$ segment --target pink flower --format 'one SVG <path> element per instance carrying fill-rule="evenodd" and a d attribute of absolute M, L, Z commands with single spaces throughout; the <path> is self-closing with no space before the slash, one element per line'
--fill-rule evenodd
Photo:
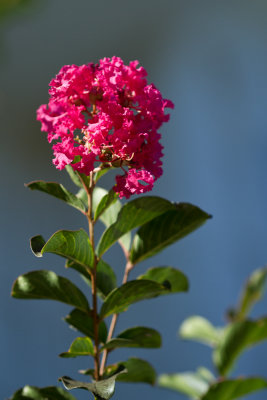
<path fill-rule="evenodd" d="M 159 142 L 161 136 L 158 130 L 163 122 L 168 121 L 169 115 L 164 113 L 166 108 L 173 108 L 173 102 L 163 98 L 159 90 L 152 84 L 147 84 L 146 77 L 147 73 L 143 67 L 138 67 L 138 61 L 131 61 L 127 67 L 119 57 L 101 59 L 98 64 L 89 64 L 80 66 L 72 65 L 63 66 L 57 76 L 50 82 L 50 99 L 48 105 L 41 105 L 37 111 L 37 118 L 42 124 L 42 131 L 48 132 L 48 142 L 56 141 L 53 147 L 55 157 L 53 161 L 58 169 L 62 169 L 69 164 L 76 170 L 87 175 L 97 166 L 102 165 L 121 168 L 123 174 L 116 177 L 115 191 L 127 198 L 133 194 L 143 193 L 152 189 L 154 181 L 162 174 L 162 146 Z"/>

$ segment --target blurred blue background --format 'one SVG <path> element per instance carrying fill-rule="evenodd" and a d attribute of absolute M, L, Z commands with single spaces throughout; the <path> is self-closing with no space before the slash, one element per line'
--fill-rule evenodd
<path fill-rule="evenodd" d="M 145 325 L 161 330 L 164 347 L 156 350 L 123 349 L 114 353 L 109 361 L 125 360 L 129 356 L 144 357 L 154 365 L 158 373 L 193 370 L 201 364 L 211 368 L 210 350 L 199 344 L 183 342 L 177 338 L 177 330 L 183 319 L 193 314 L 200 314 L 218 325 L 225 323 L 224 315 L 227 308 L 236 304 L 242 283 L 254 269 L 264 265 L 267 260 L 267 156 L 267 44 L 267 3 L 263 0 L 208 1 L 152 0 L 140 1 L 37 0 L 1 20 L 0 64 L 1 162 L 1 278 L 0 343 L 1 351 L 0 396 L 5 399 L 21 386 L 28 384 L 39 386 L 56 385 L 58 376 L 67 375 L 81 379 L 76 370 L 89 367 L 88 359 L 61 359 L 56 355 L 66 350 L 76 335 L 61 318 L 71 310 L 65 305 L 42 301 L 18 301 L 9 297 L 12 283 L 19 274 L 34 269 L 52 269 L 61 275 L 70 276 L 63 268 L 63 260 L 55 256 L 36 260 L 29 248 L 29 238 L 39 233 L 47 238 L 58 229 L 76 229 L 87 226 L 79 214 L 58 201 L 43 194 L 27 190 L 22 184 L 37 179 L 60 181 L 72 188 L 64 172 L 58 172 L 53 166 L 51 148 L 35 119 L 36 108 L 48 100 L 48 83 L 64 64 L 95 62 L 106 56 L 120 55 L 126 63 L 137 58 L 148 71 L 148 77 L 175 105 L 170 122 L 161 129 L 164 148 L 164 175 L 155 185 L 154 195 L 162 195 L 174 201 L 188 201 L 198 205 L 214 216 L 205 226 L 153 259 L 140 265 L 132 276 L 140 274 L 153 265 L 170 265 L 178 267 L 189 276 L 191 287 L 189 293 L 151 300 L 133 306 L 119 318 L 117 333 L 130 326 Z M 119 383 L 114 398 L 131 400 L 139 398 L 181 400 L 184 396 L 142 384 L 134 385 Z M 266 343 L 243 354 L 234 371 L 234 375 L 259 374 L 266 376 Z M 110 251 L 108 258 L 121 277 L 123 269 L 123 258 L 118 247 Z M 252 312 L 255 317 L 266 313 L 266 297 Z M 76 390 L 73 394 L 79 399 L 88 399 L 88 393 Z M 250 400 L 263 399 L 263 394 L 249 396 Z M 74 278 L 84 290 L 86 286 L 73 274 Z M 114 184 L 105 180 L 106 188 Z"/>

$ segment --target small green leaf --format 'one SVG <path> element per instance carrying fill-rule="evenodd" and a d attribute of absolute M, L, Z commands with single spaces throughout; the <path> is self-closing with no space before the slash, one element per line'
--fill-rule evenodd
<path fill-rule="evenodd" d="M 126 233 L 139 226 L 144 224 L 162 214 L 168 210 L 175 208 L 175 205 L 164 199 L 159 197 L 147 196 L 143 197 L 140 197 L 125 204 L 121 209 L 119 213 L 116 221 L 106 230 L 102 236 L 98 245 L 98 254 L 101 256 L 105 252 L 122 236 Z"/>
<path fill-rule="evenodd" d="M 218 347 L 216 347 L 213 355 L 215 365 L 216 365 L 221 375 L 226 375 L 229 371 L 233 365 L 236 359 L 241 353 L 241 352 L 250 347 L 257 344 L 262 341 L 267 339 L 267 317 L 254 321 L 248 320 L 244 321 L 236 322 L 230 325 L 226 328 Z"/>
<path fill-rule="evenodd" d="M 72 327 L 76 329 L 85 335 L 93 339 L 94 339 L 94 325 L 93 318 L 91 314 L 92 313 L 85 312 L 79 309 L 73 309 L 70 314 L 63 319 Z M 107 329 L 106 325 L 104 321 L 101 321 L 99 325 L 99 338 L 102 343 L 105 343 L 107 338 Z"/>
<path fill-rule="evenodd" d="M 118 288 L 113 290 L 107 297 L 103 303 L 100 314 L 100 318 L 104 318 L 114 313 L 119 313 L 123 311 L 130 305 L 134 303 L 145 299 L 149 299 L 164 294 L 170 293 L 169 288 L 162 285 L 156 282 L 148 280 L 140 280 L 131 281 L 124 284 Z"/>
<path fill-rule="evenodd" d="M 112 339 L 103 346 L 101 350 L 108 349 L 110 350 L 115 348 L 122 347 L 129 347 L 152 348 L 157 348 L 161 347 L 161 337 L 159 333 L 155 330 L 150 328 L 144 327 L 133 327 L 135 328 L 130 328 L 120 333 L 117 337 Z"/>
<path fill-rule="evenodd" d="M 118 196 L 117 193 L 116 194 L 112 188 L 106 195 L 104 195 L 97 206 L 94 216 L 94 219 L 97 220 L 103 213 L 105 211 L 116 201 Z"/>
<path fill-rule="evenodd" d="M 109 366 L 106 368 L 105 373 L 108 376 L 112 375 L 119 368 L 125 367 L 127 370 L 127 372 L 123 374 L 118 376 L 117 380 L 123 382 L 140 382 L 147 383 L 153 385 L 156 380 L 156 373 L 153 367 L 147 361 L 137 358 L 131 358 L 126 361 L 117 363 Z"/>
<path fill-rule="evenodd" d="M 66 165 L 65 169 L 68 174 L 70 178 L 76 186 L 83 188 L 83 183 L 82 185 L 81 178 L 88 187 L 89 180 L 89 177 L 85 176 L 87 175 L 82 174 L 77 171 L 73 170 L 72 166 L 70 165 Z"/>
<path fill-rule="evenodd" d="M 165 286 L 169 288 L 170 293 L 175 293 L 188 290 L 189 286 L 188 280 L 186 276 L 179 270 L 175 269 L 171 267 L 164 266 L 162 267 L 155 267 L 150 269 L 144 274 L 138 277 L 138 279 L 142 279 L 149 280 L 156 282 Z"/>
<path fill-rule="evenodd" d="M 154 255 L 173 243 L 179 240 L 201 226 L 210 216 L 199 208 L 187 203 L 179 203 L 175 205 L 175 209 L 169 210 L 148 222 L 139 229 L 136 234 L 133 241 L 130 258 L 133 264 L 135 264 L 146 259 Z"/>
<path fill-rule="evenodd" d="M 114 168 L 110 167 L 106 167 L 108 168 L 103 168 L 99 171 L 95 173 L 95 183 L 103 176 L 108 172 Z"/>
<path fill-rule="evenodd" d="M 81 265 L 86 268 L 93 266 L 94 260 L 94 255 L 91 243 L 89 238 L 86 232 L 82 228 L 81 230 L 75 231 L 61 230 L 52 235 L 50 239 L 45 243 L 45 240 L 39 235 L 31 238 L 31 248 L 34 254 L 38 257 L 42 256 L 45 253 L 52 253 L 56 254 L 73 261 Z"/>
<path fill-rule="evenodd" d="M 253 378 L 239 378 L 226 380 L 215 383 L 211 386 L 207 392 L 200 400 L 233 400 L 238 398 L 249 394 L 259 390 L 267 388 L 267 380 L 257 377 Z"/>
<path fill-rule="evenodd" d="M 57 275 L 52 271 L 38 270 L 40 271 L 33 271 L 20 276 L 15 281 L 11 293 L 13 297 L 23 299 L 39 299 L 56 300 L 73 306 L 85 311 L 89 311 L 89 306 L 86 298 L 82 292 L 71 282 L 65 278 Z"/>
<path fill-rule="evenodd" d="M 210 371 L 205 368 L 201 367 L 197 371 L 196 373 L 192 372 L 188 372 L 172 374 L 164 374 L 160 375 L 158 381 L 158 385 L 164 388 L 180 392 L 188 396 L 193 399 L 200 399 L 203 394 L 207 391 L 211 382 L 215 380 L 213 376 Z"/>
<path fill-rule="evenodd" d="M 242 294 L 238 312 L 238 317 L 241 319 L 246 317 L 255 303 L 259 301 L 262 297 L 264 293 L 266 285 L 267 273 L 267 267 L 263 267 L 254 271 L 248 280 Z"/>
<path fill-rule="evenodd" d="M 91 391 L 97 400 L 109 400 L 114 393 L 115 389 L 115 381 L 118 377 L 126 372 L 125 368 L 122 367 L 117 373 L 107 379 L 99 381 L 95 381 L 91 383 L 83 382 L 75 380 L 66 376 L 61 377 L 59 379 L 67 390 L 78 388 L 87 389 L 85 390 Z"/>
<path fill-rule="evenodd" d="M 185 320 L 182 324 L 179 330 L 179 335 L 184 339 L 195 340 L 208 345 L 212 347 L 216 346 L 220 342 L 220 338 L 222 334 L 222 330 L 214 327 L 208 320 L 200 316 L 192 316 Z"/>
<path fill-rule="evenodd" d="M 111 204 L 108 209 L 107 209 L 101 214 L 99 218 L 101 221 L 106 227 L 107 228 L 115 222 L 120 211 L 122 207 L 121 203 L 117 198 L 116 201 Z M 95 214 L 95 212 L 99 204 L 105 196 L 107 196 L 109 192 L 106 190 L 100 187 L 95 187 L 93 193 L 93 210 Z M 119 242 L 123 248 L 124 248 L 128 251 L 130 247 L 131 241 L 131 233 L 129 232 L 119 238 Z"/>
<path fill-rule="evenodd" d="M 38 190 L 46 193 L 59 199 L 63 201 L 82 212 L 86 212 L 86 207 L 84 203 L 72 193 L 66 189 L 63 185 L 53 182 L 47 182 L 40 180 L 42 181 L 34 181 L 27 184 L 25 186 L 32 190 Z"/>
<path fill-rule="evenodd" d="M 97 291 L 98 295 L 103 299 L 117 286 L 115 273 L 109 265 L 101 259 L 97 265 L 97 275 L 96 279 Z M 91 277 L 89 273 L 79 264 L 75 263 L 71 261 L 66 262 L 66 267 L 74 269 L 79 272 L 82 276 L 85 282 L 91 287 Z"/>
<path fill-rule="evenodd" d="M 76 400 L 73 396 L 68 393 L 61 388 L 57 387 L 52 387 L 39 388 L 32 386 L 26 385 L 24 388 L 20 389 L 14 393 L 14 395 L 8 400 L 49 400 Z"/>
<path fill-rule="evenodd" d="M 92 342 L 90 338 L 88 337 L 77 337 L 73 342 L 70 347 L 68 351 L 60 354 L 59 356 L 62 357 L 67 358 L 71 358 L 79 356 L 87 356 L 89 355 L 94 356 L 94 347 Z"/>

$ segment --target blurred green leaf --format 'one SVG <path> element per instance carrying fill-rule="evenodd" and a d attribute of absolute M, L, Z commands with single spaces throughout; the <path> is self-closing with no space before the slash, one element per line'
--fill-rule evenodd
<path fill-rule="evenodd" d="M 238 398 L 249 394 L 259 390 L 267 388 L 267 380 L 257 377 L 253 378 L 239 378 L 222 381 L 212 384 L 208 391 L 200 400 L 233 400 Z"/>
<path fill-rule="evenodd" d="M 8 400 L 49 400 L 75 400 L 77 399 L 61 388 L 57 387 L 52 387 L 39 388 L 32 386 L 26 385 L 24 388 L 20 389 L 14 393 L 14 395 Z"/>
<path fill-rule="evenodd" d="M 65 317 L 64 319 L 70 326 L 79 331 L 85 335 L 93 339 L 94 339 L 94 327 L 93 318 L 91 312 L 86 312 L 79 309 L 73 309 L 70 314 Z M 99 338 L 102 343 L 105 343 L 107 338 L 107 329 L 106 325 L 104 321 L 101 321 L 99 325 Z"/>
<path fill-rule="evenodd" d="M 113 338 L 103 346 L 101 350 L 108 349 L 112 349 L 120 347 L 130 347 L 153 348 L 159 348 L 161 345 L 161 337 L 159 333 L 155 330 L 150 328 L 144 327 L 133 327 L 135 328 L 130 328 L 126 330 L 121 333 L 115 338 Z"/>
<path fill-rule="evenodd" d="M 103 234 L 98 245 L 97 251 L 100 256 L 105 252 L 122 236 L 126 233 L 139 226 L 142 225 L 156 217 L 162 214 L 168 210 L 175 208 L 175 205 L 164 199 L 159 197 L 148 196 L 144 197 L 140 197 L 125 204 L 121 209 L 117 217 L 117 219 Z"/>
<path fill-rule="evenodd" d="M 68 351 L 60 354 L 59 356 L 65 358 L 71 358 L 79 356 L 87 356 L 89 355 L 94 356 L 94 347 L 92 342 L 90 338 L 88 337 L 77 337 L 73 342 L 70 347 Z"/>
<path fill-rule="evenodd" d="M 109 206 L 109 208 L 102 213 L 99 218 L 104 225 L 108 228 L 115 222 L 120 211 L 122 207 L 122 205 L 118 198 L 114 203 Z M 108 195 L 108 191 L 100 187 L 96 187 L 94 188 L 93 197 L 93 210 L 95 214 L 95 212 L 99 203 L 101 202 L 104 197 Z M 127 232 L 127 233 L 120 237 L 119 242 L 122 246 L 124 248 L 128 251 L 130 247 L 131 241 L 131 232 Z"/>
<path fill-rule="evenodd" d="M 156 380 L 156 373 L 153 367 L 147 361 L 137 358 L 131 358 L 126 361 L 117 363 L 109 366 L 106 368 L 105 373 L 108 376 L 112 375 L 116 371 L 120 368 L 125 367 L 127 370 L 127 372 L 118 376 L 117 381 L 126 382 L 140 382 L 147 383 L 153 385 Z"/>
<path fill-rule="evenodd" d="M 73 169 L 71 165 L 66 165 L 65 169 L 68 174 L 70 178 L 76 186 L 83 188 L 83 183 L 82 185 L 81 178 L 87 187 L 89 184 L 89 177 L 74 170 Z"/>
<path fill-rule="evenodd" d="M 103 176 L 108 172 L 114 168 L 111 167 L 106 167 L 108 168 L 103 168 L 99 171 L 95 173 L 95 182 L 96 182 Z"/>
<path fill-rule="evenodd" d="M 32 251 L 37 257 L 41 257 L 45 253 L 53 253 L 61 256 L 77 263 L 81 265 L 87 269 L 93 266 L 94 262 L 94 255 L 91 243 L 89 238 L 86 232 L 82 229 L 75 231 L 61 230 L 52 235 L 50 239 L 45 243 L 45 240 L 39 235 L 32 238 L 30 242 Z"/>
<path fill-rule="evenodd" d="M 103 299 L 117 286 L 116 276 L 112 268 L 105 262 L 101 259 L 97 265 L 97 273 L 96 282 L 98 295 Z M 87 284 L 91 287 L 91 276 L 84 267 L 79 264 L 75 263 L 71 261 L 67 261 L 66 267 L 74 269 L 80 273 Z"/>
<path fill-rule="evenodd" d="M 94 216 L 95 221 L 96 220 L 116 201 L 118 196 L 117 193 L 116 194 L 112 188 L 108 193 L 103 196 L 97 206 L 96 209 Z"/>
<path fill-rule="evenodd" d="M 38 190 L 46 193 L 59 199 L 63 201 L 82 212 L 86 212 L 86 207 L 84 203 L 77 197 L 72 193 L 66 189 L 63 185 L 53 182 L 38 181 L 34 181 L 27 184 L 25 186 L 32 190 Z"/>
<path fill-rule="evenodd" d="M 0 0 L 0 19 L 1 19 L 9 15 L 10 14 L 17 12 L 21 10 L 25 7 L 34 2 L 32 1 L 34 0 Z"/>
<path fill-rule="evenodd" d="M 204 367 L 200 367 L 196 372 L 188 372 L 172 374 L 163 374 L 159 376 L 158 383 L 159 386 L 168 389 L 180 392 L 188 396 L 193 399 L 200 399 L 203 394 L 206 393 L 209 387 L 210 383 L 214 381 L 215 379 L 211 372 Z"/>
<path fill-rule="evenodd" d="M 134 303 L 145 299 L 149 299 L 164 294 L 170 293 L 169 288 L 162 285 L 156 282 L 148 280 L 134 280 L 124 284 L 118 288 L 113 290 L 107 297 L 103 303 L 100 314 L 100 318 L 104 318 L 114 313 L 119 313 L 123 311 L 130 305 Z"/>
<path fill-rule="evenodd" d="M 145 259 L 154 255 L 173 243 L 179 240 L 193 231 L 205 223 L 211 216 L 206 213 L 197 207 L 187 203 L 179 203 L 175 205 L 175 209 L 169 210 L 148 222 L 139 229 L 134 237 L 130 256 L 131 262 L 135 264 Z"/>
<path fill-rule="evenodd" d="M 252 346 L 257 344 L 262 341 L 267 339 L 267 318 L 264 318 L 254 321 L 249 320 L 237 322 L 231 324 L 226 328 L 219 344 L 215 349 L 213 356 L 214 362 L 218 369 L 221 375 L 226 375 L 232 367 L 236 359 L 241 353 L 243 351 Z"/>
<path fill-rule="evenodd" d="M 242 293 L 238 313 L 238 317 L 241 319 L 246 317 L 255 303 L 259 301 L 262 297 L 264 293 L 266 285 L 267 273 L 267 267 L 263 267 L 254 271 L 248 280 Z"/>
<path fill-rule="evenodd" d="M 52 271 L 38 270 L 40 271 L 33 271 L 20 276 L 15 281 L 12 288 L 12 296 L 16 298 L 25 299 L 39 299 L 56 300 L 73 306 L 85 311 L 89 311 L 89 306 L 86 298 L 82 292 L 71 282 L 65 278 L 57 275 Z"/>
<path fill-rule="evenodd" d="M 206 319 L 200 316 L 191 316 L 183 322 L 179 330 L 179 335 L 184 339 L 195 340 L 208 345 L 212 347 L 216 346 L 219 342 L 222 334 L 222 330 L 216 328 Z"/>
<path fill-rule="evenodd" d="M 138 277 L 138 279 L 150 280 L 161 284 L 169 289 L 171 293 L 175 293 L 188 290 L 189 286 L 188 280 L 186 276 L 179 270 L 166 266 L 158 267 L 151 268 L 144 274 Z"/>

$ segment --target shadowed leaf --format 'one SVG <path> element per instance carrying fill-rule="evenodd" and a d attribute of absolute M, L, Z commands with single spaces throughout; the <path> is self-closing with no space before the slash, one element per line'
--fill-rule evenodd
<path fill-rule="evenodd" d="M 107 297 L 104 302 L 102 306 L 100 314 L 100 318 L 104 318 L 114 313 L 119 313 L 123 311 L 130 305 L 134 303 L 145 299 L 149 299 L 164 294 L 170 293 L 170 289 L 158 283 L 148 280 L 135 280 L 128 282 L 118 288 L 113 290 Z"/>
<path fill-rule="evenodd" d="M 139 229 L 134 237 L 131 252 L 130 258 L 133 264 L 137 263 L 144 260 L 149 257 L 153 256 L 168 246 L 184 237 L 205 223 L 211 216 L 206 213 L 197 207 L 187 203 L 177 203 L 174 209 L 169 210 L 148 222 Z"/>
<path fill-rule="evenodd" d="M 20 389 L 14 393 L 14 395 L 8 400 L 64 400 L 77 400 L 73 396 L 61 388 L 57 387 L 51 387 L 39 388 L 32 386 L 26 385 L 24 388 Z"/>
<path fill-rule="evenodd" d="M 97 251 L 100 256 L 105 252 L 122 236 L 126 233 L 137 227 L 146 223 L 154 218 L 175 207 L 171 202 L 159 197 L 148 196 L 144 197 L 140 197 L 125 204 L 121 209 L 119 213 L 116 221 L 105 231 L 100 240 Z"/>
<path fill-rule="evenodd" d="M 159 348 L 161 345 L 161 337 L 159 333 L 155 330 L 150 328 L 144 327 L 133 327 L 135 328 L 130 328 L 122 332 L 117 337 L 112 339 L 108 342 L 102 347 L 101 351 L 105 349 L 112 349 L 120 347 L 129 347 L 152 348 Z"/>
<path fill-rule="evenodd" d="M 83 310 L 77 309 L 73 309 L 70 314 L 63 319 L 70 325 L 70 326 L 79 331 L 85 335 L 93 339 L 94 339 L 94 330 L 93 319 L 90 313 L 82 311 Z M 106 343 L 107 333 L 107 328 L 104 322 L 105 321 L 101 321 L 99 325 L 99 338 L 102 343 Z"/>
<path fill-rule="evenodd" d="M 108 193 L 104 195 L 98 204 L 94 215 L 94 219 L 96 220 L 113 204 L 117 199 L 118 195 L 111 189 Z"/>
<path fill-rule="evenodd" d="M 118 376 L 117 380 L 123 382 L 140 382 L 147 383 L 153 385 L 156 380 L 156 373 L 153 367 L 147 361 L 137 358 L 131 358 L 126 361 L 117 363 L 109 366 L 106 368 L 105 373 L 108 376 L 113 373 L 120 368 L 124 367 L 128 370 L 126 373 Z"/>

